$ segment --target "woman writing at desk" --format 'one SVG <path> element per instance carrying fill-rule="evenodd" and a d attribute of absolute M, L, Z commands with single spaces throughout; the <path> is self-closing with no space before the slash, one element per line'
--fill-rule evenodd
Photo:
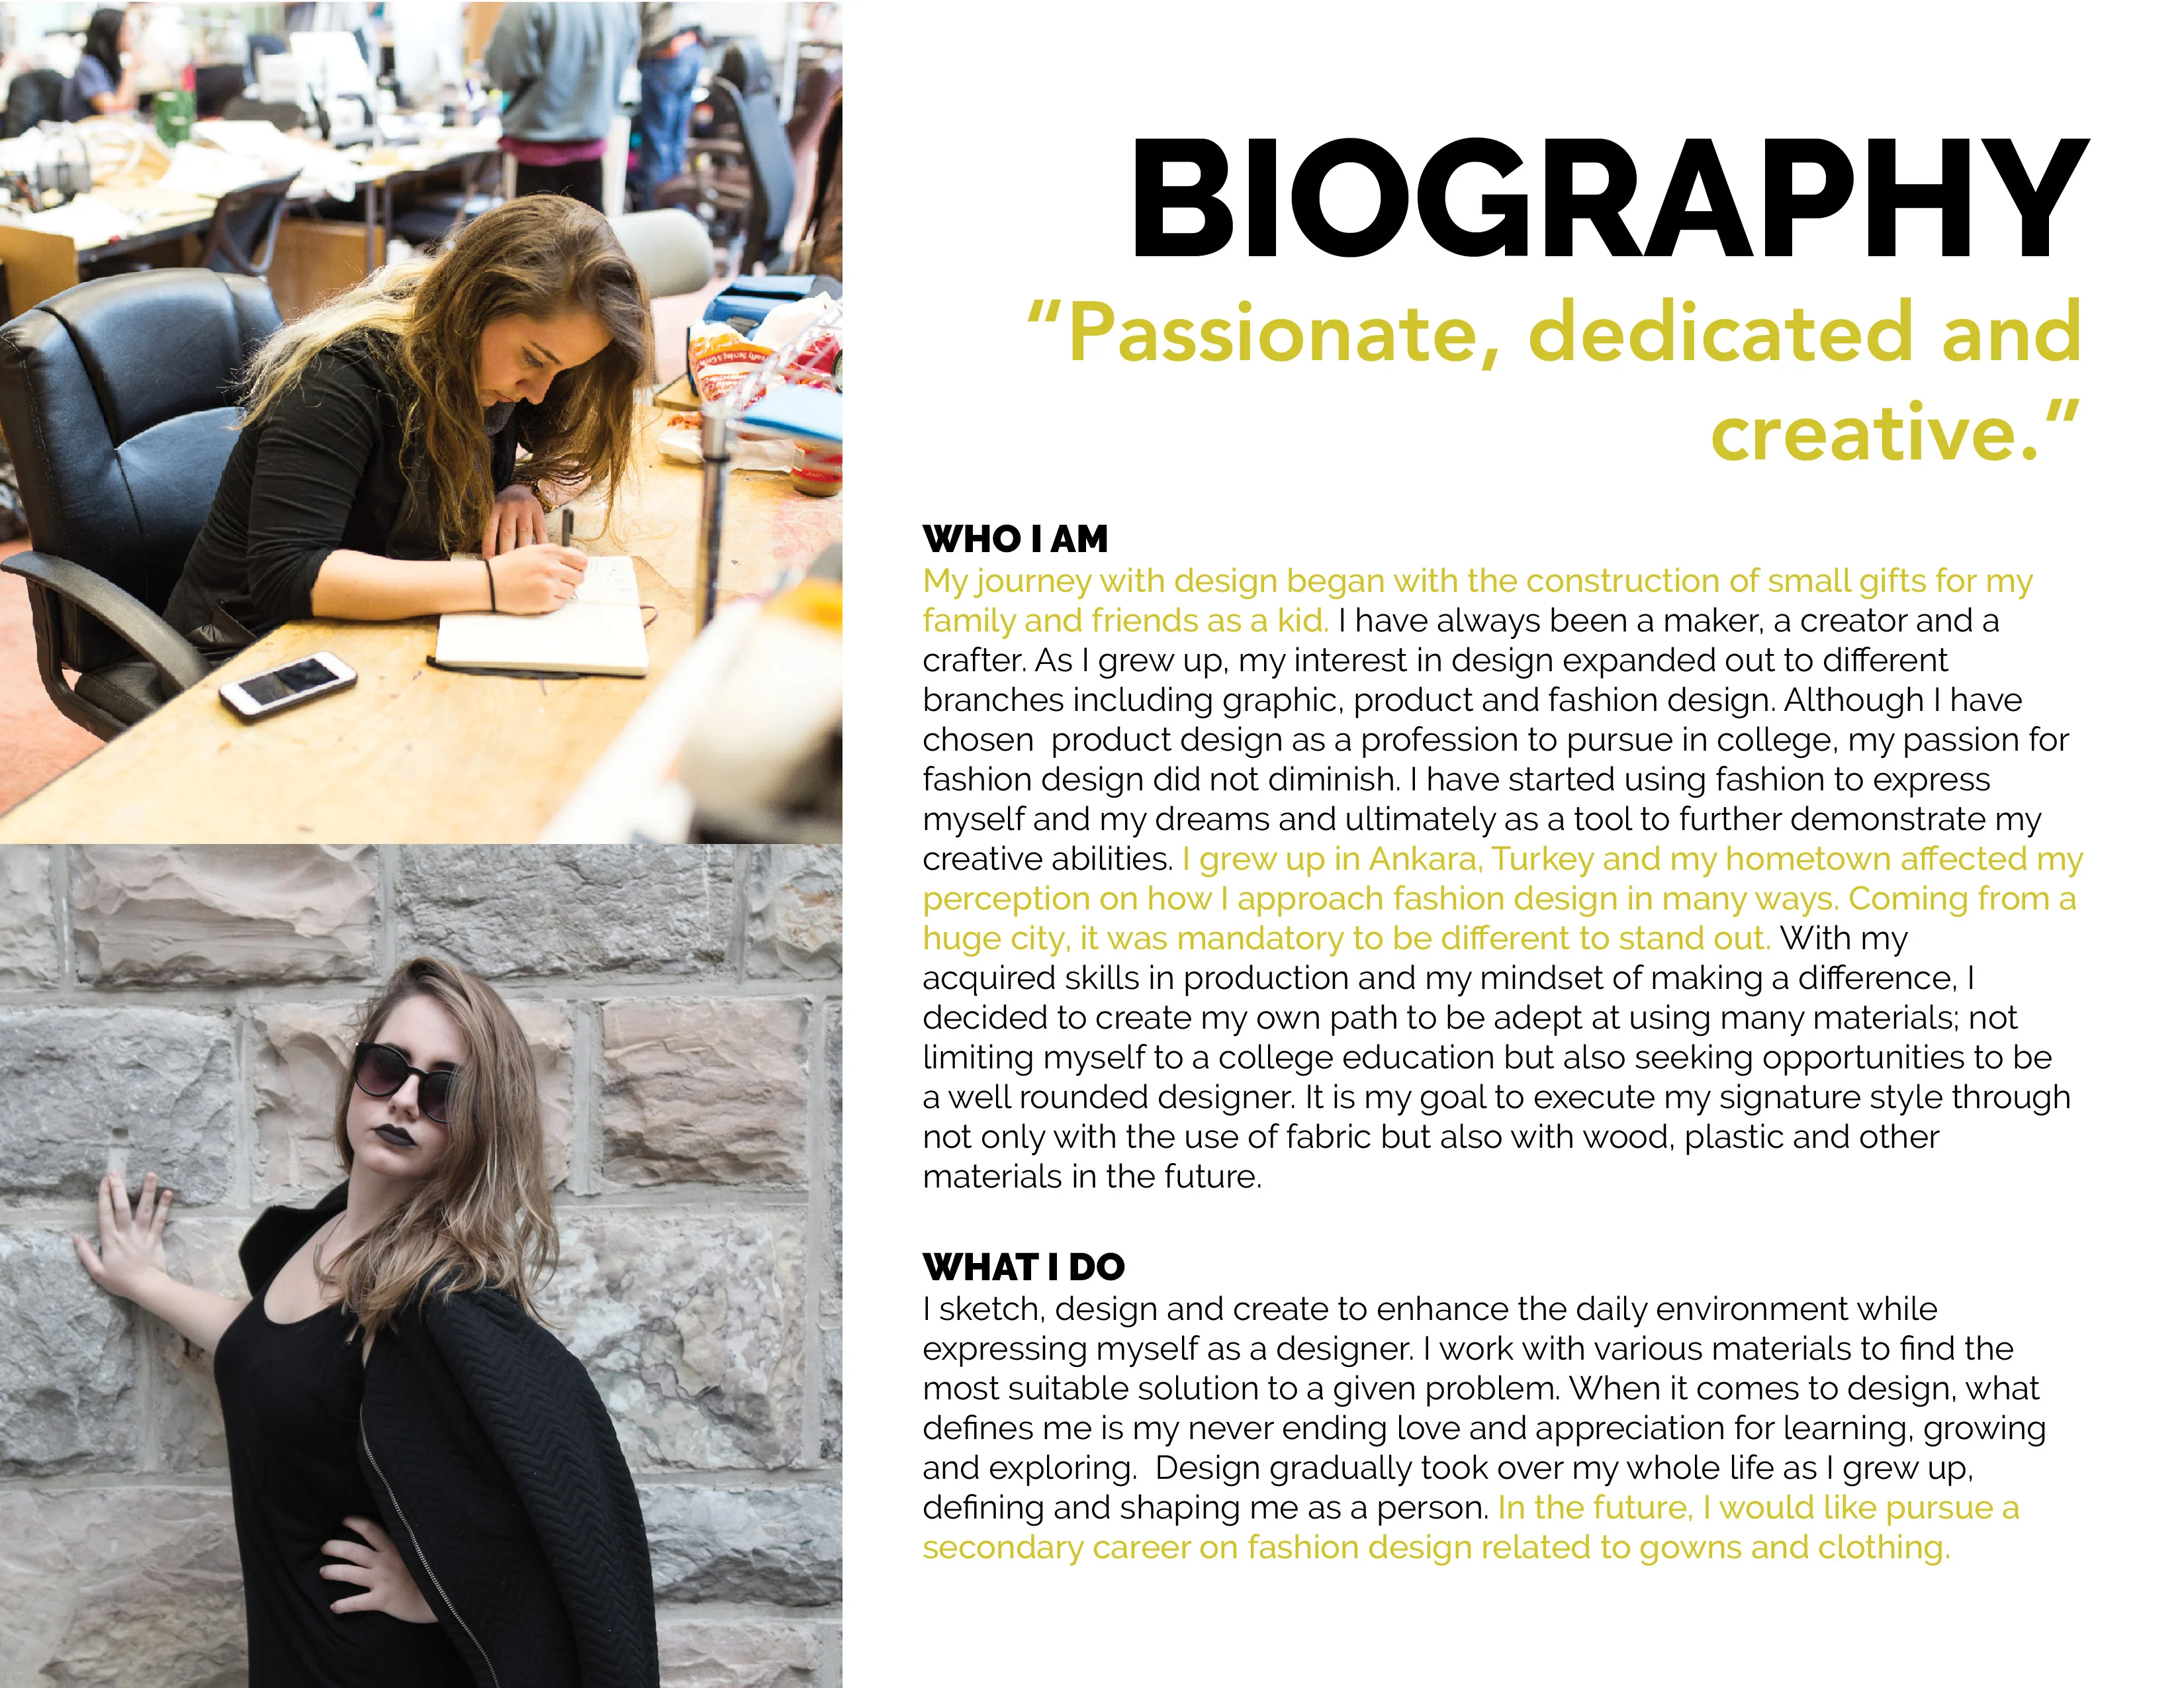
<path fill-rule="evenodd" d="M 479 216 L 435 259 L 389 267 L 270 338 L 251 360 L 244 421 L 207 520 L 164 613 L 169 622 L 215 658 L 304 616 L 377 621 L 461 610 L 543 614 L 566 601 L 582 578 L 583 554 L 549 543 L 538 487 L 566 496 L 586 481 L 611 493 L 631 463 L 634 388 L 652 373 L 650 311 L 643 282 L 601 214 L 566 198 L 532 195 Z"/>

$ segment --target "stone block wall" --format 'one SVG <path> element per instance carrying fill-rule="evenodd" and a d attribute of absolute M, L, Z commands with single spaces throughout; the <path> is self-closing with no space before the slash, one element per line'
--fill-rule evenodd
<path fill-rule="evenodd" d="M 173 1274 L 226 1294 L 244 1294 L 235 1245 L 265 1205 L 312 1202 L 341 1178 L 331 1135 L 358 1011 L 380 980 L 412 953 L 443 954 L 488 978 L 510 1002 L 532 1046 L 542 1084 L 562 1255 L 543 1306 L 610 1407 L 638 1486 L 650 1537 L 665 1682 L 690 1688 L 838 1688 L 840 1578 L 840 852 L 791 846 L 585 848 L 0 848 L 0 1688 L 121 1683 L 218 1688 L 242 1682 L 245 1636 L 220 1417 L 208 1358 L 151 1317 L 95 1288 L 71 1252 L 70 1233 L 97 1234 L 91 1193 L 109 1166 L 177 1187 L 167 1250 Z"/>

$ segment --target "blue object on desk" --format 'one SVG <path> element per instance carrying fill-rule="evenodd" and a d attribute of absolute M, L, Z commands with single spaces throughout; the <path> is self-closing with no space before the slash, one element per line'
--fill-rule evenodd
<path fill-rule="evenodd" d="M 786 383 L 778 386 L 736 418 L 739 429 L 773 434 L 800 441 L 840 444 L 843 440 L 843 395 L 830 388 Z"/>
<path fill-rule="evenodd" d="M 702 320 L 709 323 L 757 324 L 775 307 L 820 294 L 840 297 L 840 283 L 831 277 L 820 276 L 739 277 L 708 302 Z"/>

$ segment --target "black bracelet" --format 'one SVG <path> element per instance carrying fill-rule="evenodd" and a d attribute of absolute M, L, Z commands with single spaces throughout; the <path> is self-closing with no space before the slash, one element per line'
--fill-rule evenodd
<path fill-rule="evenodd" d="M 489 612 L 497 614 L 497 596 L 495 592 L 493 578 L 491 568 L 490 560 L 482 558 L 488 583 Z"/>

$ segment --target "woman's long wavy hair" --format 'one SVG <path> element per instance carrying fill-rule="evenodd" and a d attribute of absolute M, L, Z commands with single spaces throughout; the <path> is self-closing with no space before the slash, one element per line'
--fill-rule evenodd
<path fill-rule="evenodd" d="M 428 995 L 445 1009 L 461 1033 L 467 1054 L 452 1091 L 447 1148 L 437 1166 L 409 1199 L 323 1272 L 322 1282 L 342 1290 L 343 1300 L 367 1335 L 388 1324 L 426 1284 L 446 1294 L 484 1286 L 505 1290 L 534 1318 L 541 1318 L 533 1295 L 558 1262 L 558 1238 L 545 1171 L 540 1110 L 532 1056 L 508 1006 L 493 989 L 460 967 L 422 956 L 408 962 L 392 977 L 365 1012 L 356 1047 L 375 1042 L 395 1007 L 412 996 Z M 347 1123 L 355 1077 L 353 1055 L 350 1081 L 337 1109 L 334 1134 L 344 1169 L 354 1167 Z"/>
<path fill-rule="evenodd" d="M 566 196 L 531 195 L 511 201 L 475 219 L 435 258 L 391 265 L 266 340 L 248 364 L 245 425 L 256 420 L 320 351 L 343 338 L 374 331 L 390 337 L 411 398 L 404 421 L 405 459 L 423 461 L 428 473 L 409 475 L 413 499 L 427 487 L 435 508 L 408 514 L 433 528 L 450 552 L 481 543 L 494 495 L 478 376 L 479 343 L 488 323 L 517 315 L 543 321 L 578 311 L 594 316 L 610 336 L 608 346 L 586 364 L 556 375 L 543 404 L 543 430 L 534 421 L 522 478 L 565 499 L 588 482 L 613 497 L 632 464 L 633 392 L 654 370 L 650 304 L 644 281 L 603 214 Z"/>

